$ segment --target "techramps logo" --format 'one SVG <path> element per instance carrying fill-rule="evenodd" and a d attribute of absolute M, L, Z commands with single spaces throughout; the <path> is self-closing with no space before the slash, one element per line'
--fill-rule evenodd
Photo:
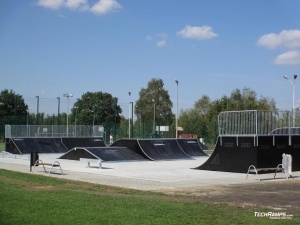
<path fill-rule="evenodd" d="M 293 219 L 293 215 L 287 215 L 287 213 L 285 212 L 254 212 L 254 216 L 260 218 L 278 219 Z"/>

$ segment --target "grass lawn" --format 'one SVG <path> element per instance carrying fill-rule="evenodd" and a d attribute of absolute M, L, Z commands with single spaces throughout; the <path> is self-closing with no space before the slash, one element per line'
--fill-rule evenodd
<path fill-rule="evenodd" d="M 161 224 L 165 225 L 170 224 L 266 224 L 272 224 L 280 222 L 286 224 L 297 224 L 298 220 L 291 220 L 277 221 L 266 218 L 255 218 L 253 210 L 234 207 L 226 204 L 209 204 L 197 201 L 190 197 L 176 196 L 150 192 L 131 190 L 86 183 L 30 174 L 21 173 L 0 169 L 0 225 L 11 224 L 17 225 L 38 224 L 68 224 L 72 225 L 83 224 Z M 268 212 L 266 208 L 260 211 Z"/>

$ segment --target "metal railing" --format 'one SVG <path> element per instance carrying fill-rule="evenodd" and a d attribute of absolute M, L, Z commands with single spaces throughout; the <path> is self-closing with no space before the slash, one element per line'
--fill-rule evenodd
<path fill-rule="evenodd" d="M 218 117 L 218 131 L 220 136 L 230 136 L 230 135 L 234 136 L 239 135 L 239 136 L 246 135 L 271 135 L 269 134 L 278 135 L 282 135 L 284 134 L 289 135 L 296 134 L 300 134 L 300 112 L 282 111 L 266 111 L 248 110 L 243 111 L 229 111 L 221 112 Z"/>

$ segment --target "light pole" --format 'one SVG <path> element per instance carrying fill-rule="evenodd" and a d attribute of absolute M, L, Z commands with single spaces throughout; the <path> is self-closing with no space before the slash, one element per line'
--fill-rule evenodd
<path fill-rule="evenodd" d="M 176 78 L 175 81 L 175 82 L 177 86 L 177 100 L 176 115 L 176 138 L 178 138 L 178 86 L 179 82 Z"/>
<path fill-rule="evenodd" d="M 282 76 L 291 83 L 293 87 L 293 107 L 292 105 L 293 109 L 292 107 L 293 115 L 293 127 L 295 127 L 295 81 L 297 77 L 297 75 L 294 75 L 294 78 L 293 83 L 286 75 Z"/>
<path fill-rule="evenodd" d="M 130 102 L 129 105 L 129 137 L 130 139 L 132 135 L 133 138 L 133 102 Z M 130 104 L 131 106 L 131 116 L 130 113 Z M 131 123 L 131 127 L 130 125 Z"/>
<path fill-rule="evenodd" d="M 60 97 L 57 97 L 58 101 L 58 116 L 57 118 L 58 122 L 58 126 L 60 123 Z"/>
<path fill-rule="evenodd" d="M 69 97 L 73 97 L 73 94 L 70 94 L 66 93 L 62 96 L 67 97 L 68 104 L 67 113 L 67 138 L 68 136 L 68 132 L 69 134 L 68 127 L 68 121 L 69 107 Z"/>
<path fill-rule="evenodd" d="M 75 113 L 75 136 L 77 136 L 77 126 L 76 128 L 77 122 L 77 113 L 78 107 L 76 106 L 72 107 L 76 110 Z"/>
<path fill-rule="evenodd" d="M 31 109 L 27 109 L 27 137 L 29 137 L 29 114 Z"/>
<path fill-rule="evenodd" d="M 129 140 L 131 136 L 131 132 L 130 123 L 131 125 L 130 119 L 131 121 L 130 116 L 130 107 L 131 101 L 129 104 L 129 111 L 128 115 L 129 127 Z M 131 93 L 132 92 L 128 92 L 130 98 Z"/>
<path fill-rule="evenodd" d="M 95 135 L 94 128 L 95 114 L 95 109 L 92 110 L 88 109 L 88 112 L 93 113 L 93 125 L 92 130 L 93 128 L 92 136 L 95 136 L 94 133 Z"/>
<path fill-rule="evenodd" d="M 36 125 L 38 125 L 38 121 L 39 107 L 39 96 L 36 96 L 37 100 L 37 110 L 36 121 Z"/>
<path fill-rule="evenodd" d="M 153 98 L 152 100 L 154 103 L 154 111 L 153 124 L 153 133 L 154 135 L 156 131 L 155 130 L 155 119 L 156 115 L 155 117 L 156 109 L 155 110 L 156 106 L 155 101 Z"/>

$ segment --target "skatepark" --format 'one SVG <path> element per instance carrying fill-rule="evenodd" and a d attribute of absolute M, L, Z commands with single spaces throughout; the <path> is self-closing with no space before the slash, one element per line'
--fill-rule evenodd
<path fill-rule="evenodd" d="M 49 138 L 37 138 L 11 137 L 7 139 L 7 150 L 0 155 L 0 168 L 30 173 L 32 165 L 30 151 L 38 153 L 38 159 L 49 164 L 58 161 L 63 171 L 62 175 L 59 170 L 48 175 L 41 166 L 36 167 L 33 173 L 41 175 L 53 176 L 61 178 L 142 190 L 158 190 L 230 184 L 241 184 L 255 182 L 259 182 L 255 174 L 250 174 L 246 181 L 246 176 L 249 165 L 253 165 L 258 168 L 269 167 L 273 168 L 282 162 L 282 152 L 293 156 L 291 177 L 297 179 L 300 174 L 299 169 L 299 134 L 288 134 L 284 131 L 270 132 L 275 129 L 272 123 L 268 124 L 268 135 L 253 135 L 249 130 L 258 132 L 253 127 L 259 125 L 247 115 L 245 120 L 240 120 L 244 127 L 251 127 L 242 132 L 228 135 L 228 130 L 221 130 L 214 150 L 211 155 L 206 154 L 201 148 L 197 140 L 189 139 L 120 139 L 107 147 L 101 142 L 101 138 L 95 137 L 77 139 L 68 137 L 66 140 Z M 274 171 L 258 175 L 262 181 L 273 182 L 287 180 L 284 173 L 280 173 L 273 179 Z M 80 158 L 91 159 L 90 167 L 86 161 L 81 161 Z M 233 123 L 229 119 L 220 122 L 224 125 L 225 123 Z M 101 161 L 102 165 L 100 169 L 97 160 Z M 255 110 L 251 115 L 255 115 Z M 66 146 L 62 151 L 62 146 Z M 227 114 L 224 118 L 228 118 Z M 32 147 L 39 146 L 39 148 Z"/>
<path fill-rule="evenodd" d="M 220 129 L 220 133 L 214 151 L 207 152 L 202 150 L 197 140 L 189 139 L 121 139 L 104 148 L 100 137 L 92 137 L 81 139 L 68 138 L 64 140 L 60 138 L 53 140 L 43 138 L 30 140 L 23 137 L 12 137 L 8 139 L 6 151 L 0 152 L 0 168 L 29 174 L 83 182 L 89 184 L 102 185 L 121 188 L 164 193 L 182 197 L 187 196 L 199 201 L 218 203 L 226 203 L 249 208 L 265 207 L 273 210 L 278 209 L 296 213 L 300 212 L 299 199 L 300 171 L 299 173 L 298 136 L 297 129 L 275 129 L 270 123 L 267 135 L 254 135 L 246 131 L 238 134 Z M 257 167 L 273 167 L 282 162 L 282 152 L 293 155 L 292 170 L 288 179 L 284 171 L 279 171 L 274 177 L 274 170 L 266 173 L 259 173 L 259 180 L 255 173 L 249 174 L 247 179 L 247 170 L 250 163 Z M 61 169 L 55 166 L 50 172 L 50 166 L 45 166 L 46 172 L 41 164 L 33 169 L 31 160 L 33 151 L 38 155 L 38 159 L 47 164 L 59 163 Z M 29 143 L 30 149 L 22 148 L 24 142 Z M 91 161 L 81 161 L 82 157 Z"/>

